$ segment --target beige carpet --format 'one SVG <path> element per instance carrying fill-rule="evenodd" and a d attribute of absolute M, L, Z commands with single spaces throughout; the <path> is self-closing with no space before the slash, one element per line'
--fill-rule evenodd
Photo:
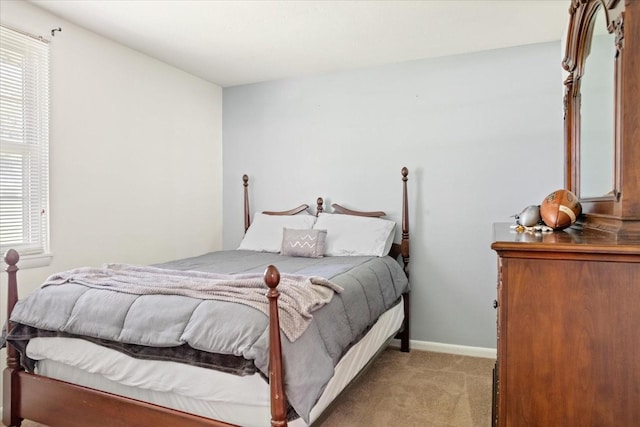
<path fill-rule="evenodd" d="M 346 394 L 344 401 L 337 405 L 321 427 L 389 426 L 452 427 L 490 427 L 491 409 L 491 391 L 493 359 L 477 358 L 412 350 L 409 354 L 392 349 L 388 349 L 376 360 L 371 368 Z"/>
<path fill-rule="evenodd" d="M 494 360 L 420 351 L 414 350 L 407 354 L 394 349 L 388 349 L 377 359 L 369 370 L 346 394 L 343 401 L 333 409 L 329 417 L 322 423 L 322 427 L 384 427 L 388 426 L 453 427 L 490 427 L 491 407 L 491 377 Z M 23 427 L 42 427 L 40 424 L 24 421 Z"/>

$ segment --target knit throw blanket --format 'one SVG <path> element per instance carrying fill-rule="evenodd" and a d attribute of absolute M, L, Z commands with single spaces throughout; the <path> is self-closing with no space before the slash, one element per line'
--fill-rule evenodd
<path fill-rule="evenodd" d="M 95 288 L 138 295 L 149 295 L 156 294 L 177 295 L 207 300 L 218 300 L 248 305 L 268 315 L 269 303 L 266 295 L 268 290 L 262 274 L 244 274 L 234 275 L 163 269 L 154 267 L 119 264 L 107 264 L 101 268 L 85 267 L 54 274 L 48 278 L 42 286 L 52 286 L 73 283 Z M 282 274 L 277 289 L 281 295 L 278 300 L 280 328 L 288 339 L 292 342 L 299 338 L 309 325 L 313 312 L 330 301 L 335 291 L 341 293 L 344 289 L 324 278 Z"/>

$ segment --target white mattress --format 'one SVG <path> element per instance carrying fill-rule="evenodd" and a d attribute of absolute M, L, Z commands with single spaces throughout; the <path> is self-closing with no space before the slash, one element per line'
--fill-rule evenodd
<path fill-rule="evenodd" d="M 136 359 L 114 350 L 108 349 L 81 339 L 58 338 L 33 338 L 27 346 L 27 356 L 38 361 L 36 372 L 45 376 L 133 398 L 243 426 L 270 426 L 270 401 L 269 386 L 260 375 L 238 376 L 174 362 L 142 360 Z M 337 365 L 333 376 L 319 400 L 311 411 L 310 422 L 314 421 L 375 354 L 393 333 L 399 329 L 404 316 L 403 304 L 400 303 L 382 315 L 378 321 L 361 341 L 349 350 Z M 300 418 L 288 424 L 293 427 L 306 426 L 305 422 Z"/>

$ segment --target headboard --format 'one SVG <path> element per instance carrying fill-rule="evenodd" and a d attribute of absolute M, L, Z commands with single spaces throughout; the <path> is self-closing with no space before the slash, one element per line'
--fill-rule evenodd
<path fill-rule="evenodd" d="M 408 267 L 410 256 L 409 222 L 408 205 L 407 185 L 408 177 L 408 169 L 404 166 L 401 170 L 402 180 L 402 207 L 401 230 L 401 239 L 400 243 L 393 243 L 389 255 L 396 259 L 401 256 L 403 260 L 405 274 L 409 277 L 409 272 Z M 332 204 L 333 213 L 369 217 L 382 217 L 387 215 L 382 211 L 360 211 L 347 208 L 339 204 Z M 249 177 L 245 174 L 242 178 L 244 190 L 244 219 L 245 233 L 251 224 L 248 190 Z M 295 208 L 284 211 L 264 211 L 263 213 L 271 215 L 295 215 L 308 209 L 309 205 L 303 204 Z M 324 211 L 324 198 L 318 197 L 316 201 L 316 216 Z"/>

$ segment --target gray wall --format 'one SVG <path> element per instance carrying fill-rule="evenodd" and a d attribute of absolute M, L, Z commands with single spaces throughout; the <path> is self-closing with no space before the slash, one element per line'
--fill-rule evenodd
<path fill-rule="evenodd" d="M 314 204 L 317 196 L 361 210 L 385 210 L 392 218 L 399 219 L 401 207 L 401 166 L 408 166 L 411 228 L 412 340 L 495 349 L 495 311 L 491 306 L 496 290 L 496 256 L 490 249 L 493 222 L 512 222 L 510 216 L 530 204 L 538 204 L 550 192 L 563 186 L 563 131 L 561 49 L 560 41 L 365 69 L 226 88 L 223 93 L 223 248 L 236 248 L 243 233 L 241 174 L 250 174 L 251 210 L 286 209 L 302 203 Z"/>

